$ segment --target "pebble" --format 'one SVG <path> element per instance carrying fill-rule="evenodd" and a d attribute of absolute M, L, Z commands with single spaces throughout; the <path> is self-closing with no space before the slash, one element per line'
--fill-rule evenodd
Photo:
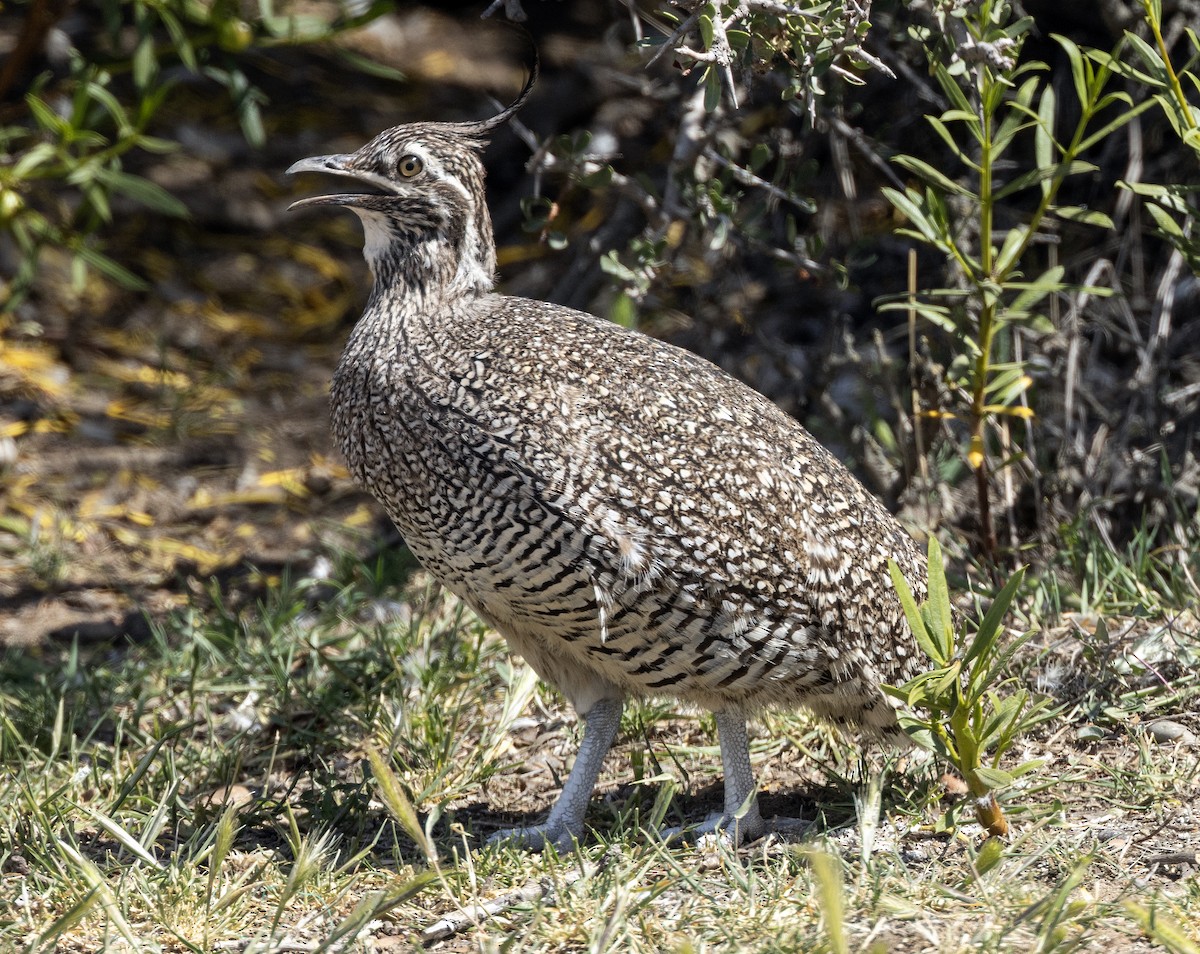
<path fill-rule="evenodd" d="M 1156 742 L 1164 744 L 1174 743 L 1195 744 L 1198 740 L 1196 735 L 1185 726 L 1172 720 L 1160 719 L 1147 725 L 1147 730 Z"/>

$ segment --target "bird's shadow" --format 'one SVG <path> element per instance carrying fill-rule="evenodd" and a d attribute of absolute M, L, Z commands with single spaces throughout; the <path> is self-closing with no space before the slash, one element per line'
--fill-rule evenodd
<path fill-rule="evenodd" d="M 817 786 L 798 787 L 794 790 L 759 794 L 760 812 L 777 838 L 788 842 L 799 842 L 855 822 L 853 792 L 845 786 L 830 783 Z M 593 796 L 586 817 L 586 833 L 581 843 L 620 838 L 622 833 L 639 832 L 647 836 L 658 787 L 626 783 L 603 796 Z M 497 811 L 483 800 L 460 806 L 455 813 L 455 822 L 472 836 L 475 845 L 484 845 L 493 834 L 508 829 L 533 827 L 545 820 L 548 809 L 528 812 Z M 718 780 L 675 793 L 662 820 L 662 827 L 686 829 L 699 824 L 723 807 L 724 785 Z"/>

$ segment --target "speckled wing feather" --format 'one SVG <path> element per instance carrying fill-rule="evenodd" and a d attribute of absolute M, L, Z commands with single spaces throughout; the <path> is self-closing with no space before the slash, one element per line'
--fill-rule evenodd
<path fill-rule="evenodd" d="M 892 714 L 877 707 L 880 681 L 902 681 L 914 673 L 907 632 L 887 574 L 887 559 L 894 556 L 920 591 L 924 573 L 914 544 L 874 498 L 798 424 L 759 394 L 688 352 L 563 307 L 494 296 L 436 329 L 428 380 L 447 382 L 441 393 L 425 393 L 450 458 L 476 457 L 501 482 L 508 505 L 541 509 L 540 517 L 501 521 L 499 525 L 561 527 L 546 538 L 559 548 L 551 561 L 535 542 L 524 559 L 518 541 L 491 541 L 441 558 L 457 564 L 464 597 L 503 630 L 551 640 L 556 651 L 635 692 L 667 691 L 710 707 L 803 703 L 836 720 L 886 728 Z M 537 562 L 556 565 L 555 582 L 564 592 L 549 592 Z"/>

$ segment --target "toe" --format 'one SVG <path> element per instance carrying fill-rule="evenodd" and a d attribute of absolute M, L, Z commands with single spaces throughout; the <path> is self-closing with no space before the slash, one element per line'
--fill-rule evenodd
<path fill-rule="evenodd" d="M 710 814 L 701 824 L 685 827 L 671 827 L 660 830 L 659 835 L 662 840 L 671 843 L 683 840 L 708 843 L 718 841 L 731 844 L 742 845 L 756 841 L 769 833 L 779 833 L 787 837 L 804 833 L 812 824 L 802 819 L 777 817 L 766 821 L 756 810 L 740 818 L 719 813 Z"/>
<path fill-rule="evenodd" d="M 502 845 L 529 851 L 542 851 L 551 846 L 561 852 L 571 849 L 576 841 L 576 835 L 563 825 L 540 825 L 499 830 L 487 839 L 487 845 Z"/>

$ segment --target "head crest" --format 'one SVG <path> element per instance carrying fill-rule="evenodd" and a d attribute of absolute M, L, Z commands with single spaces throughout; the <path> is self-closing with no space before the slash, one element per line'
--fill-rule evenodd
<path fill-rule="evenodd" d="M 539 74 L 539 61 L 536 50 L 534 50 L 529 76 L 523 88 L 515 100 L 493 117 L 481 121 L 460 123 L 454 124 L 461 132 L 472 137 L 485 138 L 495 129 L 509 121 L 524 105 L 528 99 Z"/>

